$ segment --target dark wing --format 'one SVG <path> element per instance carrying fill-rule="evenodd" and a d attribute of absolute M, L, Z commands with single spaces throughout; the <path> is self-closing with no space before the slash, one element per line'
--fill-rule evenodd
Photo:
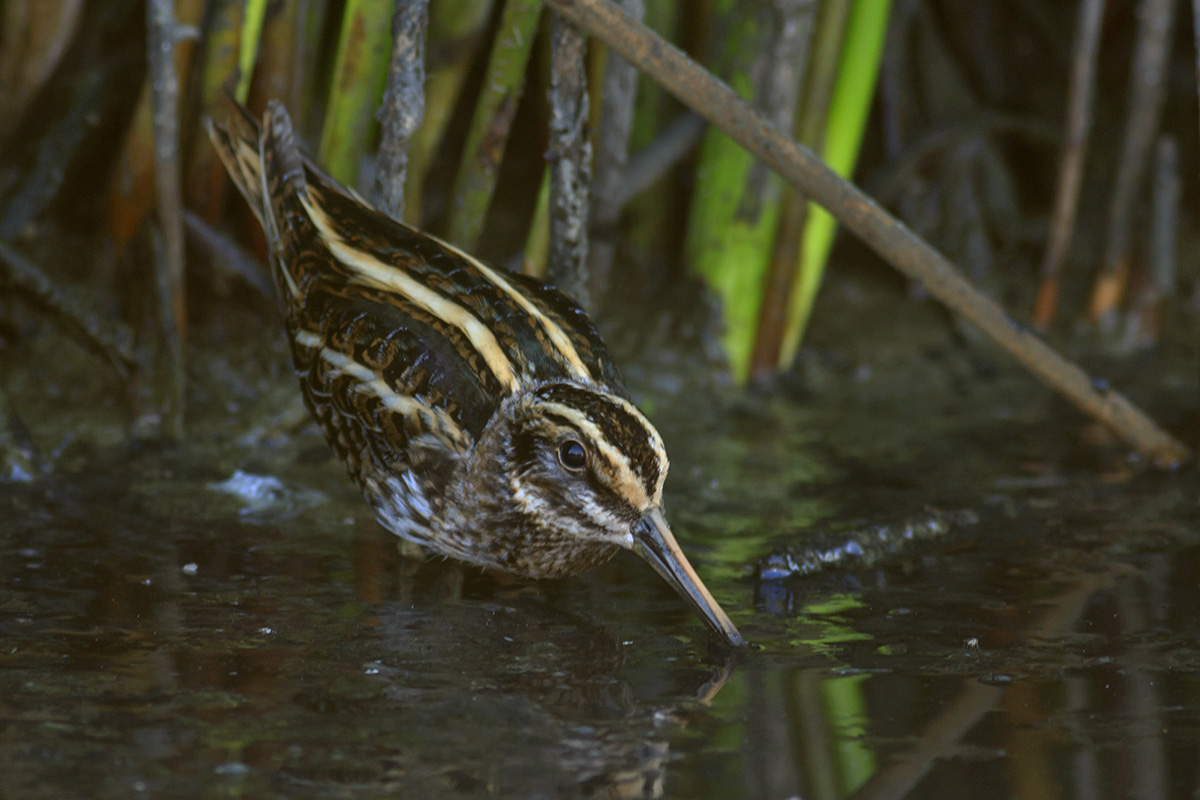
<path fill-rule="evenodd" d="M 345 281 L 399 295 L 438 318 L 447 326 L 458 328 L 477 351 L 483 365 L 504 388 L 503 393 L 537 382 L 561 379 L 607 386 L 617 375 L 595 329 L 580 308 L 564 296 L 529 279 L 484 264 L 452 246 L 388 218 L 328 182 L 318 185 L 315 173 L 311 175 L 310 198 L 318 203 L 325 217 L 316 224 L 328 239 L 341 238 L 332 250 Z"/>
<path fill-rule="evenodd" d="M 264 120 L 262 143 L 257 149 L 251 146 L 252 125 L 240 118 L 232 135 L 215 125 L 214 138 L 243 193 L 263 215 L 297 366 L 315 412 L 346 459 L 354 460 L 353 450 L 370 450 L 386 463 L 423 434 L 432 433 L 453 443 L 475 440 L 506 395 L 530 384 L 561 379 L 596 385 L 625 396 L 620 376 L 587 315 L 568 297 L 533 280 L 485 265 L 447 244 L 386 217 L 343 188 L 301 155 L 285 110 L 273 102 Z M 385 432 L 380 441 L 350 441 L 371 431 Z"/>

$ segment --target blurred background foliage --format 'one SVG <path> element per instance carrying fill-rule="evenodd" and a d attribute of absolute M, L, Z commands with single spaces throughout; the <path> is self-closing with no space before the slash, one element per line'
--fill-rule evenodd
<path fill-rule="evenodd" d="M 1177 221 L 1195 192 L 1178 177 L 1195 173 L 1195 67 L 1187 5 L 1166 0 L 1119 3 L 1023 0 L 659 0 L 623 0 L 626 10 L 711 69 L 841 173 L 856 179 L 1024 319 L 1056 334 L 1084 326 L 1126 351 L 1154 344 L 1163 307 L 1196 281 L 1192 262 L 1174 256 L 1193 234 Z M 145 264 L 164 258 L 157 230 L 171 238 L 156 181 L 154 94 L 147 73 L 147 0 L 0 0 L 0 242 L 59 287 L 78 287 L 122 358 L 145 360 L 121 343 L 141 330 L 139 341 L 186 336 L 188 325 L 248 286 L 268 295 L 263 243 L 203 134 L 202 119 L 230 113 L 229 94 L 259 113 L 271 97 L 286 103 L 318 163 L 366 196 L 381 197 L 376 171 L 382 101 L 392 59 L 394 13 L 423 5 L 406 0 L 148 0 L 175 15 L 171 63 L 179 81 L 177 150 L 167 162 L 180 170 L 187 265 L 175 283 L 152 277 Z M 732 142 L 593 42 L 585 53 L 592 170 L 587 274 L 593 310 L 656 306 L 704 285 L 729 373 L 736 382 L 767 378 L 793 365 L 835 240 L 835 223 Z M 407 179 L 400 194 L 404 220 L 509 268 L 546 276 L 550 234 L 551 82 L 556 73 L 549 37 L 551 11 L 534 0 L 431 0 L 419 43 L 404 39 L 422 71 L 423 106 L 403 142 Z M 1080 133 L 1069 125 L 1083 57 L 1094 96 Z M 2 279 L 28 299 L 29 288 L 10 266 Z M 1073 154 L 1077 162 L 1074 189 L 1065 177 Z"/>

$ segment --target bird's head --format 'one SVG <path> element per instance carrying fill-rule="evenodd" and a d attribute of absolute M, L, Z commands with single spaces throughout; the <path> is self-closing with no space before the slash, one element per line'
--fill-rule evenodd
<path fill-rule="evenodd" d="M 670 463 L 658 431 L 633 404 L 614 394 L 576 383 L 551 382 L 511 397 L 493 422 L 506 485 L 500 487 L 525 531 L 535 530 L 549 551 L 569 552 L 573 545 L 607 554 L 613 546 L 632 550 L 642 557 L 697 610 L 712 630 L 734 646 L 745 642 L 699 578 L 673 536 L 663 512 L 662 489 Z"/>

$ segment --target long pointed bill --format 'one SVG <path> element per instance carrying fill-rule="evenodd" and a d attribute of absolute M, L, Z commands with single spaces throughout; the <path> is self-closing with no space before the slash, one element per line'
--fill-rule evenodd
<path fill-rule="evenodd" d="M 658 572 L 701 616 L 710 628 L 732 646 L 744 646 L 746 642 L 734 625 L 709 592 L 692 567 L 676 541 L 661 510 L 656 508 L 648 512 L 633 529 L 634 550 Z"/>

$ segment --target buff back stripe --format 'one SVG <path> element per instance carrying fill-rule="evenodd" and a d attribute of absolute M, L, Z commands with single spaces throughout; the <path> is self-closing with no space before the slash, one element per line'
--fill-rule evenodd
<path fill-rule="evenodd" d="M 594 379 L 568 336 L 559 324 L 549 318 L 521 292 L 510 283 L 496 270 L 486 265 L 469 254 L 436 237 L 429 236 L 442 246 L 473 266 L 484 278 L 507 295 L 523 310 L 542 327 L 566 366 L 570 368 L 578 380 L 589 383 Z"/>
<path fill-rule="evenodd" d="M 466 309 L 395 267 L 385 263 L 370 253 L 347 245 L 342 239 L 323 210 L 302 192 L 298 197 L 310 219 L 316 227 L 323 243 L 340 263 L 349 270 L 351 281 L 401 295 L 418 307 L 446 324 L 459 330 L 466 337 L 498 382 L 510 392 L 517 390 L 519 381 L 513 364 L 490 329 L 480 320 Z"/>

